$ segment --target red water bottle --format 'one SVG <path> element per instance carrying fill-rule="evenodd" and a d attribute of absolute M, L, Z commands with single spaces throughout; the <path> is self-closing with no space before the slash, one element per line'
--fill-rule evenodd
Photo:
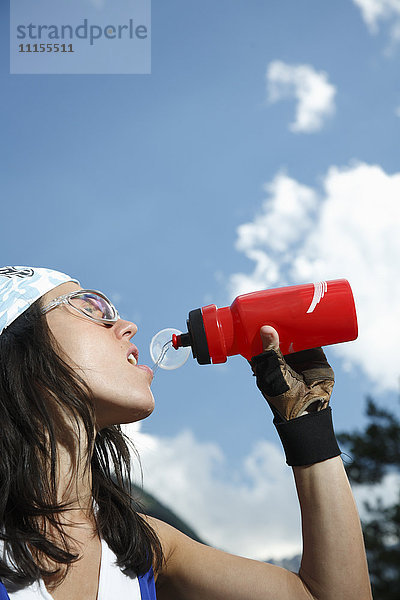
<path fill-rule="evenodd" d="M 176 349 L 183 346 L 191 346 L 193 355 L 200 364 L 221 363 L 226 362 L 228 356 L 240 354 L 247 359 L 262 352 L 260 329 L 262 325 L 271 325 L 277 330 L 280 338 L 280 349 L 284 355 L 302 350 L 354 340 L 358 336 L 357 317 L 353 295 L 349 282 L 344 279 L 339 279 L 253 292 L 238 296 L 229 307 L 218 308 L 213 304 L 191 311 L 187 321 L 188 333 L 173 336 L 173 345 Z"/>

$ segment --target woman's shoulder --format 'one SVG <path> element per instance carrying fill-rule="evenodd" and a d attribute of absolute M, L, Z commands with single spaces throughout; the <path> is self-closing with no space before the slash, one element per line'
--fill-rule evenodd
<path fill-rule="evenodd" d="M 156 534 L 161 544 L 163 553 L 163 566 L 162 570 L 155 574 L 156 579 L 161 574 L 166 574 L 166 570 L 170 570 L 177 556 L 181 553 L 182 548 L 188 545 L 197 544 L 196 542 L 171 525 L 157 518 L 142 514 L 141 513 L 142 518 L 149 524 Z"/>
<path fill-rule="evenodd" d="M 180 536 L 186 537 L 177 529 L 165 522 L 157 518 L 143 514 L 139 515 L 147 522 L 154 531 L 160 541 L 163 550 L 164 560 L 167 561 L 175 549 L 176 545 L 179 541 Z"/>
<path fill-rule="evenodd" d="M 163 557 L 162 567 L 158 572 L 154 571 L 155 578 L 158 584 L 167 579 L 174 579 L 189 568 L 191 563 L 195 563 L 199 558 L 204 556 L 204 553 L 212 548 L 194 540 L 174 527 L 159 519 L 142 514 L 141 515 L 152 528 L 158 537 L 162 547 Z"/>

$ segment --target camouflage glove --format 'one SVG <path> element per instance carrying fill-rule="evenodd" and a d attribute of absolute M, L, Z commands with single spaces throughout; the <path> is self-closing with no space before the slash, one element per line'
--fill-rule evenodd
<path fill-rule="evenodd" d="M 264 326 L 261 330 L 264 352 L 252 358 L 250 362 L 258 387 L 269 404 L 275 416 L 274 423 L 283 444 L 288 465 L 301 466 L 312 464 L 341 454 L 333 430 L 331 410 L 328 406 L 334 383 L 334 374 L 321 347 L 283 356 L 279 348 L 279 338 L 277 332 L 271 327 Z"/>

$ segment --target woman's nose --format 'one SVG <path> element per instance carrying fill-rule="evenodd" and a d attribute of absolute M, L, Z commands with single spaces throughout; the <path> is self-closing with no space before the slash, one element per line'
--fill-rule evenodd
<path fill-rule="evenodd" d="M 121 338 L 125 336 L 129 336 L 128 340 L 136 334 L 138 329 L 135 323 L 121 319 L 119 319 L 114 325 L 115 331 L 117 336 Z"/>

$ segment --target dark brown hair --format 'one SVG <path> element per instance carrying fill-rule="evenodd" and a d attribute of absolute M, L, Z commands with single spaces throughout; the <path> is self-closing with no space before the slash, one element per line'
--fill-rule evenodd
<path fill-rule="evenodd" d="M 83 425 L 86 438 L 84 447 L 94 449 L 85 458 L 86 467 L 92 468 L 93 498 L 98 508 L 96 515 L 98 531 L 116 555 L 121 569 L 131 568 L 139 575 L 145 573 L 153 564 L 158 570 L 163 559 L 160 541 L 153 530 L 138 512 L 140 508 L 131 495 L 131 455 L 128 440 L 118 425 L 105 427 L 95 435 L 95 421 L 94 406 L 90 391 L 83 380 L 61 357 L 44 315 L 40 313 L 41 300 L 38 300 L 9 326 L 0 336 L 0 535 L 5 551 L 0 556 L 0 578 L 26 585 L 42 577 L 55 574 L 33 559 L 33 555 L 42 555 L 54 562 L 68 566 L 79 557 L 69 551 L 68 541 L 69 537 L 62 529 L 58 516 L 69 507 L 57 501 L 56 467 L 57 463 L 57 441 L 61 429 L 54 414 L 63 414 L 74 425 Z M 58 544 L 48 534 L 49 530 L 56 528 L 62 543 Z M 72 426 L 70 443 L 78 443 Z"/>

